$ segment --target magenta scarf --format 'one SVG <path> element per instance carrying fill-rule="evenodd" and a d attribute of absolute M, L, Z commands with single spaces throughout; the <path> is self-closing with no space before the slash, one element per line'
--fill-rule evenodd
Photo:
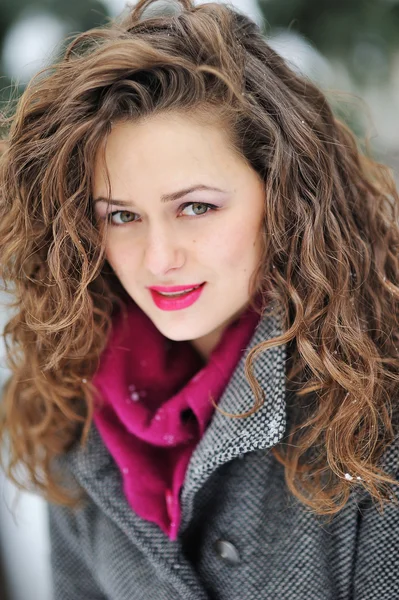
<path fill-rule="evenodd" d="M 155 523 L 174 541 L 177 537 L 181 515 L 180 494 L 189 460 L 211 419 L 214 409 L 209 397 L 218 402 L 259 321 L 259 315 L 250 308 L 228 327 L 206 364 L 189 341 L 175 342 L 168 339 L 159 332 L 151 321 L 135 303 L 130 304 L 126 321 L 119 315 L 114 319 L 112 332 L 93 381 L 104 402 L 97 404 L 94 420 L 101 437 L 122 473 L 124 493 L 132 509 L 142 518 Z"/>

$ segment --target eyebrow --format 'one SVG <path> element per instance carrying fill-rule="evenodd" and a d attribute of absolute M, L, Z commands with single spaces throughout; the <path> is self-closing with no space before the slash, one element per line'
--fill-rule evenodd
<path fill-rule="evenodd" d="M 202 184 L 198 184 L 169 194 L 165 194 L 161 196 L 161 202 L 164 203 L 176 200 L 191 193 L 195 191 L 206 190 L 214 191 L 219 192 L 226 193 L 226 190 L 224 190 L 214 187 L 207 186 Z M 118 206 L 123 206 L 121 207 L 129 206 L 131 202 L 111 198 L 109 203 Z M 99 197 L 94 199 L 94 203 L 99 202 L 104 202 L 108 203 L 108 199 L 103 197 Z"/>

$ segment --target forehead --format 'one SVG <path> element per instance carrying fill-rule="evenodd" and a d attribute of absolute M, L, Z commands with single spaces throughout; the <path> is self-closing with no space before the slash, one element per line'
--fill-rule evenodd
<path fill-rule="evenodd" d="M 94 178 L 95 187 L 101 187 L 103 192 L 107 181 L 106 172 L 107 170 L 113 192 L 125 193 L 124 187 L 150 187 L 161 184 L 163 194 L 176 186 L 193 184 L 193 179 L 207 177 L 210 181 L 204 183 L 223 185 L 227 180 L 236 178 L 240 168 L 245 167 L 245 161 L 232 149 L 227 131 L 221 127 L 200 123 L 183 115 L 167 114 L 143 119 L 137 122 L 119 122 L 114 125 L 101 152 L 96 155 Z"/>
<path fill-rule="evenodd" d="M 213 146 L 218 153 L 230 150 L 230 142 L 227 130 L 220 125 L 202 123 L 183 115 L 170 113 L 153 116 L 134 122 L 124 121 L 118 122 L 113 126 L 106 142 L 106 154 L 108 159 L 115 152 L 129 152 L 130 157 L 138 159 L 155 160 L 161 157 L 167 158 L 166 152 L 176 154 L 185 154 L 189 153 L 195 157 L 199 157 L 205 153 L 204 158 L 212 158 L 208 152 Z"/>

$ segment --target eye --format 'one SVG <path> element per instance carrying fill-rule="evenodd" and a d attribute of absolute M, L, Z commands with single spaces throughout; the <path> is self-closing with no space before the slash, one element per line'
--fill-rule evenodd
<path fill-rule="evenodd" d="M 107 217 L 109 223 L 113 226 L 122 226 L 133 222 L 138 221 L 137 214 L 129 211 L 114 211 L 109 213 Z M 211 211 L 214 211 L 218 209 L 218 207 L 214 205 L 207 203 L 199 202 L 193 203 L 188 202 L 179 207 L 182 212 L 186 210 L 187 208 L 192 207 L 192 213 L 183 215 L 184 216 L 195 217 L 204 215 Z"/>
<path fill-rule="evenodd" d="M 108 221 L 113 225 L 121 225 L 132 222 L 136 219 L 134 219 L 135 213 L 128 211 L 114 211 L 108 215 Z"/>
<path fill-rule="evenodd" d="M 194 207 L 191 209 L 195 212 L 192 214 L 186 215 L 189 216 L 200 216 L 206 214 L 210 211 L 218 209 L 217 208 L 217 207 L 213 205 L 208 203 L 198 202 L 193 203 L 191 202 L 192 203 L 187 203 L 182 206 L 182 210 L 184 210 L 189 207 Z"/>

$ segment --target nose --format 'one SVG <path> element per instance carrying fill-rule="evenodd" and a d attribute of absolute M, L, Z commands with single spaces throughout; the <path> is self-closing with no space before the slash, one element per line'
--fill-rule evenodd
<path fill-rule="evenodd" d="M 159 226 L 149 231 L 146 242 L 144 258 L 145 267 L 150 273 L 156 277 L 160 277 L 167 273 L 172 269 L 176 269 L 183 266 L 185 259 L 185 253 L 177 237 L 170 228 L 168 231 L 166 227 Z"/>

